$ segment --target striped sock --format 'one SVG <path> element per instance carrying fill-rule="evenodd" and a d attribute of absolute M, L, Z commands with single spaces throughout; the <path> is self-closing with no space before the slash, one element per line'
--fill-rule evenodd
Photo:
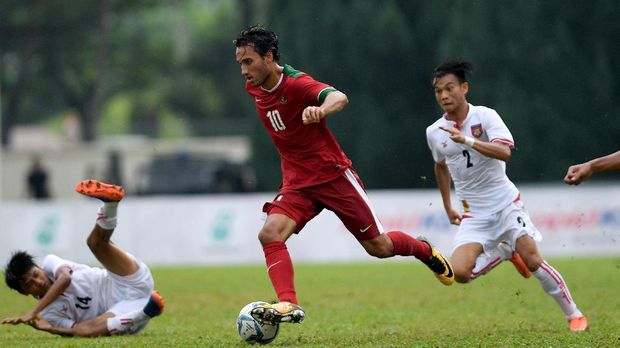
<path fill-rule="evenodd" d="M 104 202 L 103 206 L 100 207 L 97 217 L 96 224 L 102 228 L 108 230 L 112 230 L 116 227 L 117 223 L 117 214 L 118 202 Z"/>
<path fill-rule="evenodd" d="M 554 298 L 561 308 L 567 318 L 571 318 L 577 316 L 582 316 L 582 313 L 577 308 L 576 304 L 574 303 L 568 288 L 560 273 L 552 267 L 545 261 L 543 261 L 538 269 L 531 273 L 540 281 L 543 288 L 548 294 Z"/>

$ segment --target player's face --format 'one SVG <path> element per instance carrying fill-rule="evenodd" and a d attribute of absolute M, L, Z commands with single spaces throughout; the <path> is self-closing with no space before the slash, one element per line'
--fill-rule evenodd
<path fill-rule="evenodd" d="M 440 107 L 447 113 L 451 113 L 457 110 L 465 104 L 467 103 L 465 96 L 468 91 L 468 83 L 466 82 L 461 83 L 454 74 L 448 74 L 436 79 L 433 82 L 434 91 L 436 100 Z"/>
<path fill-rule="evenodd" d="M 23 292 L 28 295 L 33 295 L 38 297 L 42 297 L 48 290 L 52 283 L 44 271 L 40 268 L 35 266 L 30 269 L 25 275 L 21 285 Z"/>
<path fill-rule="evenodd" d="M 262 86 L 269 76 L 270 72 L 269 65 L 271 57 L 270 51 L 265 57 L 261 57 L 256 51 L 253 46 L 249 46 L 236 47 L 236 59 L 241 67 L 241 74 L 249 81 L 252 86 Z"/>

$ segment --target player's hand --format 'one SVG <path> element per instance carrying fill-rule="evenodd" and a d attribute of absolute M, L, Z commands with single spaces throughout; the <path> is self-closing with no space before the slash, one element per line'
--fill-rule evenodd
<path fill-rule="evenodd" d="M 465 135 L 464 137 L 459 130 L 453 127 L 449 127 L 439 126 L 440 129 L 449 133 L 450 135 L 450 139 L 457 143 L 464 143 L 465 139 Z"/>
<path fill-rule="evenodd" d="M 460 225 L 462 218 L 462 217 L 458 211 L 452 208 L 450 208 L 446 210 L 450 223 L 454 225 Z"/>
<path fill-rule="evenodd" d="M 23 323 L 28 323 L 28 324 L 32 322 L 38 318 L 37 315 L 32 312 L 30 312 L 26 314 L 19 317 L 7 318 L 2 321 L 2 324 L 10 324 L 15 325 Z"/>
<path fill-rule="evenodd" d="M 3 319 L 1 323 L 4 324 L 10 324 L 14 325 L 19 324 L 19 317 L 14 317 L 16 318 L 7 318 Z"/>
<path fill-rule="evenodd" d="M 303 110 L 302 117 L 303 124 L 307 124 L 318 123 L 325 117 L 325 112 L 321 107 L 315 106 L 308 106 Z"/>
<path fill-rule="evenodd" d="M 51 329 L 52 327 L 52 325 L 47 321 L 43 319 L 38 319 L 34 320 L 27 324 L 38 330 L 46 331 Z"/>
<path fill-rule="evenodd" d="M 578 185 L 592 176 L 593 172 L 590 163 L 584 163 L 582 164 L 574 165 L 569 167 L 566 175 L 564 179 L 564 183 L 571 185 Z"/>

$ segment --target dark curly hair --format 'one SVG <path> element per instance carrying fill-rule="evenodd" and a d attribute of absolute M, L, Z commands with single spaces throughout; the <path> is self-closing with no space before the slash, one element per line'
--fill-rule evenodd
<path fill-rule="evenodd" d="M 233 42 L 235 47 L 252 46 L 262 58 L 266 55 L 268 51 L 272 52 L 275 61 L 279 62 L 278 41 L 278 37 L 272 30 L 260 25 L 254 25 L 244 29 Z"/>
<path fill-rule="evenodd" d="M 449 74 L 453 74 L 456 76 L 460 83 L 468 82 L 468 80 L 474 69 L 473 63 L 468 62 L 459 60 L 455 60 L 446 62 L 437 67 L 433 72 L 432 76 L 432 80 L 442 77 Z"/>
<path fill-rule="evenodd" d="M 5 281 L 8 287 L 17 291 L 22 294 L 27 295 L 23 290 L 21 286 L 24 277 L 32 268 L 37 266 L 34 262 L 33 256 L 24 251 L 15 251 L 12 255 L 8 263 L 4 272 Z"/>

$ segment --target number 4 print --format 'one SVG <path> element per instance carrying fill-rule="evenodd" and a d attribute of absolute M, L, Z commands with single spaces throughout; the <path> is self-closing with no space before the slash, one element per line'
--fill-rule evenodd
<path fill-rule="evenodd" d="M 77 297 L 77 301 L 83 304 L 85 306 L 82 306 L 77 303 L 75 303 L 76 308 L 86 310 L 90 308 L 89 303 L 92 299 L 93 298 L 87 297 Z"/>

